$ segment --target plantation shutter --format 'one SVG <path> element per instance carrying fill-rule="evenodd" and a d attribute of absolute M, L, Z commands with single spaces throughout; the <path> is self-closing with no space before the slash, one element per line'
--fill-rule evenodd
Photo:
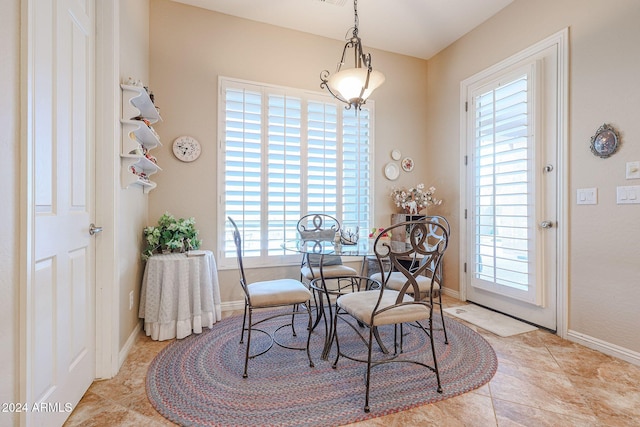
<path fill-rule="evenodd" d="M 338 170 L 338 109 L 336 105 L 322 102 L 310 101 L 308 105 L 307 177 L 307 212 L 324 213 L 336 217 L 338 212 L 337 206 L 338 202 L 338 182 L 337 178 Z"/>
<path fill-rule="evenodd" d="M 371 133 L 369 110 L 364 110 L 356 114 L 346 110 L 343 115 L 343 156 L 342 167 L 343 171 L 342 188 L 342 225 L 345 230 L 355 231 L 357 227 L 371 222 L 371 206 L 370 206 L 372 182 L 371 174 L 372 154 L 370 147 Z M 368 226 L 364 231 L 368 234 Z"/>
<path fill-rule="evenodd" d="M 529 171 L 534 159 L 534 146 L 533 130 L 530 125 L 533 108 L 531 89 L 532 72 L 524 71 L 478 89 L 473 96 L 475 113 L 474 134 L 474 213 L 473 218 L 475 230 L 473 279 L 472 285 L 479 288 L 504 294 L 519 299 L 530 301 L 535 300 L 535 278 L 533 237 L 528 230 L 533 224 L 534 182 Z"/>
<path fill-rule="evenodd" d="M 225 92 L 225 129 L 224 133 L 225 145 L 224 192 L 225 204 L 225 219 L 229 216 L 238 222 L 242 223 L 242 236 L 244 255 L 248 257 L 261 255 L 261 239 L 262 169 L 262 95 L 259 88 L 228 88 Z M 224 252 L 227 257 L 235 257 L 235 247 L 233 243 L 225 245 Z"/>
<path fill-rule="evenodd" d="M 220 149 L 219 162 L 221 186 L 219 233 L 222 256 L 217 264 L 222 268 L 235 266 L 235 247 L 230 226 L 225 219 L 230 216 L 236 221 L 242 233 L 245 266 L 257 266 L 299 262 L 299 255 L 284 250 L 281 243 L 298 237 L 296 226 L 298 220 L 307 213 L 324 213 L 334 216 L 346 227 L 353 231 L 360 226 L 360 235 L 366 238 L 372 213 L 370 167 L 373 160 L 372 105 L 357 112 L 346 109 L 334 99 L 295 90 L 221 78 L 220 117 Z"/>
<path fill-rule="evenodd" d="M 282 242 L 286 239 L 293 239 L 297 238 L 296 227 L 297 222 L 301 215 L 301 180 L 302 176 L 301 141 L 301 99 L 296 97 L 290 97 L 283 95 L 269 95 L 268 118 L 267 195 L 267 216 L 266 221 L 268 233 L 264 233 L 267 239 L 268 255 L 277 255 L 282 254 Z"/>

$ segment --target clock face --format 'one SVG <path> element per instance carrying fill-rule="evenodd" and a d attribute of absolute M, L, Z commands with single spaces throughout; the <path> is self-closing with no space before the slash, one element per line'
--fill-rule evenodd
<path fill-rule="evenodd" d="M 173 145 L 173 152 L 176 157 L 180 160 L 186 162 L 191 162 L 196 160 L 200 156 L 201 152 L 201 147 L 198 141 L 192 137 L 188 136 L 182 136 L 175 139 Z"/>

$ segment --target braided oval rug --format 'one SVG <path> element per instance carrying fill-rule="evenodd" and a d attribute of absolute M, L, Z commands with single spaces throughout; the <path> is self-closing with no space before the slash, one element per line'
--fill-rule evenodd
<path fill-rule="evenodd" d="M 411 363 L 388 363 L 372 368 L 372 381 L 370 397 L 371 413 L 363 412 L 364 403 L 366 364 L 341 358 L 335 370 L 331 366 L 335 357 L 335 343 L 328 361 L 320 358 L 324 338 L 324 328 L 322 324 L 312 333 L 311 352 L 315 367 L 311 369 L 305 351 L 286 350 L 276 345 L 266 353 L 249 361 L 249 378 L 242 378 L 245 346 L 239 344 L 242 316 L 233 316 L 215 324 L 212 329 L 174 342 L 163 349 L 150 364 L 145 382 L 149 400 L 160 414 L 177 424 L 188 426 L 337 426 L 401 411 L 456 396 L 477 388 L 490 381 L 497 369 L 497 357 L 488 342 L 474 331 L 452 319 L 445 318 L 449 344 L 445 344 L 441 329 L 433 332 L 443 391 L 437 394 L 435 374 L 431 370 Z M 417 327 L 405 326 L 404 355 L 432 364 L 429 337 Z M 340 321 L 339 337 L 342 351 L 366 357 L 366 349 L 354 330 Z M 295 325 L 299 336 L 292 339 L 289 327 L 279 330 L 277 335 L 280 342 L 304 346 L 306 339 L 306 326 L 301 315 Z M 265 334 L 253 333 L 252 353 L 269 344 Z M 393 340 L 393 330 L 389 327 L 381 331 L 382 341 L 390 347 Z M 383 354 L 376 345 L 374 352 L 376 356 Z M 434 320 L 434 328 L 439 328 L 442 324 Z M 267 322 L 263 329 L 270 330 Z"/>

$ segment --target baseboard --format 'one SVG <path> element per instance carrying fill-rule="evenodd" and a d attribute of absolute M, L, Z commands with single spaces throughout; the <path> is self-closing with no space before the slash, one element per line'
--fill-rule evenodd
<path fill-rule="evenodd" d="M 221 303 L 221 311 L 224 312 L 229 311 L 244 310 L 244 306 L 245 304 L 244 300 L 239 300 L 235 301 L 225 302 Z"/>
<path fill-rule="evenodd" d="M 567 335 L 567 339 L 573 342 L 575 342 L 589 348 L 628 362 L 635 365 L 640 366 L 640 353 L 632 351 L 628 349 L 601 340 L 569 329 Z"/>
<path fill-rule="evenodd" d="M 443 287 L 442 290 L 445 295 L 458 299 L 460 299 L 460 295 L 459 291 L 456 291 L 449 288 Z"/>
<path fill-rule="evenodd" d="M 134 329 L 128 338 L 123 347 L 119 352 L 118 363 L 118 371 L 119 371 L 126 359 L 135 343 L 142 328 L 142 322 L 138 321 Z"/>

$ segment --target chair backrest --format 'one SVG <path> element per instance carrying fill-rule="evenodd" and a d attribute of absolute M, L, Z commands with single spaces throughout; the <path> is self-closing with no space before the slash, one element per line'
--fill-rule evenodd
<path fill-rule="evenodd" d="M 331 215 L 319 213 L 312 213 L 301 217 L 297 224 L 297 230 L 302 240 L 319 241 L 334 241 L 336 233 L 340 232 L 341 226 L 338 220 Z M 308 264 L 309 267 L 319 266 L 320 260 L 320 255 L 312 254 L 307 254 L 303 258 L 302 265 Z M 341 257 L 332 255 L 324 257 L 323 265 L 325 266 L 342 264 Z"/>
<path fill-rule="evenodd" d="M 381 282 L 386 283 L 392 271 L 399 271 L 406 277 L 407 281 L 400 291 L 397 302 L 398 304 L 404 298 L 405 294 L 412 294 L 415 301 L 421 300 L 420 289 L 416 279 L 420 275 L 424 275 L 425 271 L 432 268 L 435 272 L 439 267 L 448 244 L 449 236 L 446 226 L 442 221 L 434 219 L 424 218 L 422 219 L 395 224 L 381 232 L 374 242 L 374 252 L 377 258 L 382 277 Z M 399 230 L 408 230 L 408 239 L 404 242 L 389 240 L 382 237 L 386 233 L 400 232 Z M 430 275 L 432 292 L 436 278 L 434 274 Z M 412 260 L 419 260 L 417 265 Z M 384 268 L 389 264 L 392 268 Z"/>
<path fill-rule="evenodd" d="M 234 229 L 233 234 L 234 241 L 236 248 L 238 267 L 240 279 L 240 283 L 242 287 L 246 297 L 248 298 L 248 294 L 247 285 L 245 274 L 243 266 L 242 253 L 242 242 L 240 233 L 238 227 L 235 222 L 230 216 L 228 219 L 232 225 Z"/>
<path fill-rule="evenodd" d="M 307 240 L 328 241 L 333 241 L 336 233 L 340 231 L 340 224 L 338 220 L 330 215 L 314 213 L 315 214 L 308 214 L 300 218 L 297 224 L 297 229 L 301 239 Z"/>
<path fill-rule="evenodd" d="M 450 225 L 447 219 L 441 216 L 427 216 L 422 219 L 442 225 L 442 227 L 437 227 L 430 225 L 428 227 L 428 233 L 427 244 L 433 246 L 434 246 L 440 243 L 444 237 L 443 232 L 446 232 L 447 239 L 451 237 Z M 442 280 L 442 261 L 437 266 L 433 264 L 433 262 L 428 263 L 426 258 L 420 259 L 420 264 L 425 264 L 426 267 L 423 273 L 429 277 L 435 276 L 435 280 L 440 284 Z"/>

